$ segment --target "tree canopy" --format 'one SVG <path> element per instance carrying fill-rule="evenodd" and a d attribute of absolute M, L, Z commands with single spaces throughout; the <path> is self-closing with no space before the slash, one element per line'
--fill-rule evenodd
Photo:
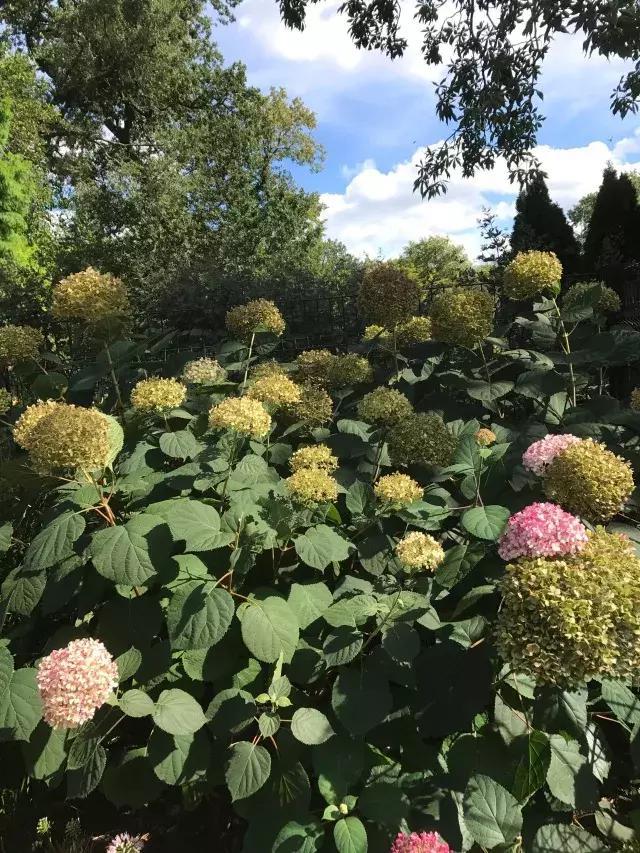
<path fill-rule="evenodd" d="M 626 173 L 618 174 L 612 166 L 608 166 L 603 173 L 603 179 L 596 197 L 586 234 L 584 250 L 585 263 L 590 270 L 598 271 L 609 266 L 617 266 L 640 258 L 640 251 L 638 247 L 638 237 L 640 233 L 640 207 L 638 203 L 636 188 Z"/>
<path fill-rule="evenodd" d="M 443 287 L 452 286 L 458 283 L 462 274 L 470 270 L 471 264 L 463 247 L 455 244 L 449 237 L 435 235 L 419 241 L 410 242 L 405 248 L 400 256 L 399 263 L 420 285 L 423 291 L 435 287 Z"/>
<path fill-rule="evenodd" d="M 540 107 L 542 98 L 541 77 L 544 61 L 556 36 L 569 32 L 582 36 L 584 53 L 630 60 L 630 69 L 620 80 L 611 97 L 611 110 L 622 117 L 637 111 L 640 88 L 640 5 L 634 0 L 605 3 L 595 0 L 546 0 L 534 3 L 520 0 L 416 0 L 413 26 L 420 31 L 421 48 L 425 63 L 435 66 L 445 65 L 444 77 L 436 84 L 436 111 L 439 118 L 453 129 L 445 141 L 426 150 L 414 185 L 423 196 L 432 197 L 445 191 L 453 169 L 460 170 L 464 177 L 471 177 L 479 170 L 492 168 L 500 157 L 505 159 L 511 179 L 521 183 L 541 168 L 533 150 L 544 118 Z M 390 0 L 372 3 L 367 0 L 348 0 L 339 7 L 339 13 L 346 16 L 352 39 L 359 48 L 380 50 L 393 58 L 403 54 L 408 44 L 400 28 L 401 3 Z M 318 0 L 278 0 L 283 20 L 291 27 L 304 28 L 307 8 Z"/>

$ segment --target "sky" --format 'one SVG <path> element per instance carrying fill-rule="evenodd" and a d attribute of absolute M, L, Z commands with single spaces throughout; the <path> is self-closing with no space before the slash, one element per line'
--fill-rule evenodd
<path fill-rule="evenodd" d="M 402 32 L 410 43 L 404 57 L 393 61 L 377 53 L 358 50 L 350 40 L 346 18 L 335 14 L 340 2 L 324 0 L 309 6 L 305 31 L 288 30 L 281 21 L 276 0 L 243 0 L 236 10 L 236 22 L 216 29 L 215 38 L 226 61 L 242 61 L 247 67 L 248 82 L 266 91 L 272 86 L 285 88 L 290 97 L 300 96 L 318 117 L 315 137 L 326 149 L 324 168 L 318 173 L 296 168 L 293 175 L 304 188 L 321 193 L 327 236 L 341 241 L 357 256 L 395 257 L 408 242 L 434 235 L 448 235 L 475 259 L 481 243 L 476 222 L 484 206 L 494 209 L 503 228 L 510 229 L 518 187 L 509 183 L 504 165 L 466 180 L 454 174 L 446 196 L 424 201 L 412 189 L 423 147 L 439 143 L 450 131 L 436 119 L 433 83 L 443 75 L 426 65 L 419 52 L 420 31 L 413 21 L 413 2 L 402 0 Z M 583 57 L 580 37 L 566 35 L 556 40 L 544 66 L 543 82 L 545 123 L 539 134 L 537 154 L 543 165 L 552 198 L 567 210 L 586 193 L 597 189 L 607 161 L 622 169 L 640 168 L 640 118 L 632 115 L 623 121 L 609 112 L 610 94 L 627 67 L 620 61 Z"/>

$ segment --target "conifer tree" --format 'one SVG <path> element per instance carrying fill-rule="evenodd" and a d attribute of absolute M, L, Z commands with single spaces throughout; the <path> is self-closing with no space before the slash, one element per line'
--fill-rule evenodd
<path fill-rule="evenodd" d="M 638 243 L 640 236 L 640 210 L 634 185 L 625 173 L 618 175 L 615 169 L 609 164 L 603 174 L 603 179 L 596 198 L 585 241 L 585 265 L 587 270 L 606 274 L 607 266 L 619 266 L 640 259 L 640 247 Z"/>

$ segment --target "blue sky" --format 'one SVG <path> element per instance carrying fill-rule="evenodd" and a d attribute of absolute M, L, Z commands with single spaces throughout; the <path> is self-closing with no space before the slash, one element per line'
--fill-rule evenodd
<path fill-rule="evenodd" d="M 267 91 L 270 86 L 284 86 L 291 97 L 299 96 L 315 111 L 318 122 L 316 137 L 326 150 L 325 168 L 318 174 L 296 169 L 295 178 L 305 187 L 323 194 L 327 235 L 342 240 L 354 254 L 393 256 L 409 241 L 435 234 L 448 234 L 475 256 L 479 244 L 476 221 L 483 205 L 493 206 L 506 228 L 510 224 L 517 188 L 509 184 L 503 166 L 468 181 L 455 176 L 446 197 L 424 202 L 411 191 L 421 147 L 439 142 L 447 132 L 435 117 L 433 83 L 442 73 L 423 64 L 419 50 L 420 32 L 412 23 L 413 2 L 402 2 L 404 33 L 410 42 L 406 56 L 393 62 L 378 54 L 357 50 L 350 41 L 346 21 L 335 14 L 339 2 L 324 0 L 310 7 L 305 32 L 290 31 L 280 22 L 276 0 L 244 0 L 236 9 L 236 22 L 216 30 L 215 36 L 226 61 L 240 60 L 246 65 L 249 81 Z M 544 80 L 546 122 L 540 134 L 538 154 L 548 174 L 552 196 L 566 208 L 597 186 L 608 159 L 621 168 L 640 168 L 640 119 L 634 116 L 623 121 L 609 113 L 609 96 L 626 67 L 620 62 L 583 58 L 580 38 L 563 36 L 554 46 L 545 65 Z"/>

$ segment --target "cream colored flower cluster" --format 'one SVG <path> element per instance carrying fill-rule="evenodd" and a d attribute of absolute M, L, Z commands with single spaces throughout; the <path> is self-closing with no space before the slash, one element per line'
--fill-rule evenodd
<path fill-rule="evenodd" d="M 247 396 L 276 408 L 300 403 L 302 394 L 300 386 L 283 373 L 274 373 L 258 377 L 247 391 Z"/>
<path fill-rule="evenodd" d="M 22 361 L 36 360 L 44 341 L 44 336 L 40 330 L 29 326 L 17 325 L 0 326 L 0 366 L 12 365 Z"/>
<path fill-rule="evenodd" d="M 479 290 L 460 289 L 446 291 L 436 296 L 431 307 L 432 338 L 445 343 L 465 347 L 470 349 L 484 341 L 492 333 L 495 310 L 495 301 L 489 294 Z"/>
<path fill-rule="evenodd" d="M 335 355 L 325 349 L 304 351 L 300 354 L 296 361 L 298 373 L 305 382 L 321 387 L 338 388 L 367 383 L 373 378 L 373 372 L 372 367 L 366 358 L 355 353 Z"/>
<path fill-rule="evenodd" d="M 266 436 L 271 428 L 271 417 L 260 401 L 249 398 L 250 397 L 228 397 L 212 407 L 209 413 L 209 427 L 218 429 L 229 430 L 257 439 Z"/>
<path fill-rule="evenodd" d="M 393 473 L 381 477 L 374 487 L 374 491 L 377 498 L 382 503 L 400 507 L 408 505 L 422 499 L 423 495 L 423 490 L 416 481 L 407 475 L 400 473 Z"/>
<path fill-rule="evenodd" d="M 398 346 L 412 346 L 430 340 L 432 333 L 432 325 L 429 317 L 416 315 L 397 325 L 395 332 L 395 338 Z M 376 341 L 383 346 L 393 346 L 394 332 L 387 329 L 380 325 L 373 324 L 366 327 L 363 336 L 364 341 Z"/>
<path fill-rule="evenodd" d="M 134 387 L 131 394 L 131 402 L 134 409 L 141 413 L 153 413 L 160 414 L 168 412 L 182 405 L 187 396 L 187 389 L 181 382 L 170 378 L 149 378 L 138 382 Z"/>
<path fill-rule="evenodd" d="M 443 562 L 445 554 L 440 543 L 428 534 L 413 531 L 409 533 L 396 545 L 395 552 L 400 563 L 407 573 L 418 572 L 422 570 L 434 570 Z"/>
<path fill-rule="evenodd" d="M 523 300 L 533 298 L 547 289 L 555 294 L 559 293 L 563 270 L 561 263 L 553 252 L 535 251 L 519 252 L 505 269 L 503 280 L 503 290 L 506 296 L 513 300 Z"/>
<path fill-rule="evenodd" d="M 91 267 L 63 279 L 54 287 L 52 313 L 62 319 L 80 320 L 89 323 L 97 323 L 109 320 L 121 320 L 129 315 L 130 307 L 126 289 L 122 281 L 109 274 L 103 274 Z"/>
<path fill-rule="evenodd" d="M 3 388 L 0 388 L 0 415 L 4 415 L 12 408 L 13 404 L 13 398 L 10 392 Z"/>
<path fill-rule="evenodd" d="M 323 444 L 319 444 L 302 447 L 295 451 L 290 460 L 290 466 L 293 473 L 304 468 L 314 468 L 326 471 L 328 473 L 332 473 L 338 468 L 338 460 L 329 447 Z"/>
<path fill-rule="evenodd" d="M 283 334 L 286 324 L 277 306 L 271 301 L 264 299 L 255 299 L 243 305 L 237 306 L 228 311 L 226 317 L 226 327 L 229 332 L 243 342 L 249 342 L 254 334 L 259 331 L 266 331 L 279 337 Z"/>
<path fill-rule="evenodd" d="M 225 381 L 227 375 L 226 371 L 215 358 L 204 357 L 199 359 L 188 362 L 185 366 L 182 373 L 182 380 L 189 385 L 214 385 Z"/>
<path fill-rule="evenodd" d="M 338 460 L 326 445 L 319 444 L 300 448 L 291 457 L 290 466 L 293 473 L 285 482 L 289 493 L 295 502 L 311 507 L 322 503 L 333 502 L 338 498 L 338 483 L 330 475 L 338 468 Z"/>

